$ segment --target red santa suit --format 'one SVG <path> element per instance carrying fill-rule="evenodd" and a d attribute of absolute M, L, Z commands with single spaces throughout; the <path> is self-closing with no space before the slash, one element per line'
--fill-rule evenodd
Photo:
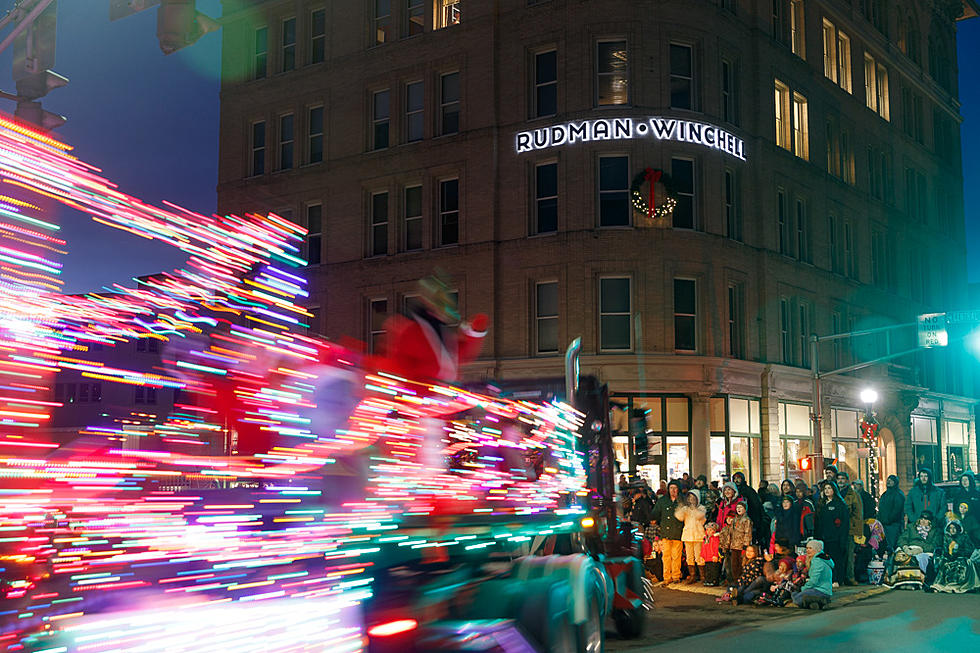
<path fill-rule="evenodd" d="M 464 323 L 455 328 L 441 323 L 429 314 L 413 314 L 409 317 L 393 316 L 386 324 L 387 333 L 385 359 L 387 369 L 393 373 L 411 379 L 423 379 L 450 382 L 456 380 L 461 366 L 475 359 L 479 353 L 487 331 L 488 319 L 486 315 L 478 314 L 468 323 Z"/>

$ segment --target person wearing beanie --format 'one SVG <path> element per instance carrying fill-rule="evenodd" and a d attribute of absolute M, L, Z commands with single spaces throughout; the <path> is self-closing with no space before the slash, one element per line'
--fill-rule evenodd
<path fill-rule="evenodd" d="M 824 471 L 824 480 L 829 481 L 837 482 L 837 478 L 838 470 L 836 466 L 832 464 L 825 466 Z"/>
<path fill-rule="evenodd" d="M 906 495 L 904 511 L 907 525 L 916 523 L 923 512 L 928 511 L 935 515 L 943 515 L 946 511 L 944 491 L 933 483 L 933 474 L 931 468 L 921 467 L 917 479 Z"/>
<path fill-rule="evenodd" d="M 834 561 L 824 550 L 824 543 L 817 539 L 812 539 L 807 543 L 806 564 L 808 571 L 807 580 L 800 590 L 792 595 L 793 602 L 800 607 L 822 607 L 828 603 L 832 597 L 833 591 L 833 571 L 835 567 Z"/>
<path fill-rule="evenodd" d="M 667 486 L 667 493 L 656 502 L 651 515 L 653 521 L 657 522 L 660 528 L 663 559 L 663 571 L 664 579 L 661 585 L 665 586 L 681 580 L 681 559 L 683 552 L 682 537 L 685 523 L 676 517 L 676 512 L 683 504 L 680 495 L 680 483 L 673 479 Z"/>
<path fill-rule="evenodd" d="M 714 519 L 717 514 L 717 506 L 720 499 L 720 492 L 708 484 L 706 475 L 702 474 L 695 479 L 695 487 L 700 493 L 700 501 L 705 510 L 706 514 L 710 519 Z"/>
<path fill-rule="evenodd" d="M 763 502 L 759 495 L 747 482 L 743 472 L 739 471 L 732 474 L 732 481 L 738 489 L 740 495 L 746 500 L 748 516 L 752 521 L 753 525 L 753 541 L 762 542 L 768 542 L 769 536 L 769 524 L 767 519 L 764 519 L 763 506 Z"/>
<path fill-rule="evenodd" d="M 905 500 L 905 495 L 900 488 L 898 475 L 888 475 L 886 482 L 886 490 L 879 499 L 878 506 L 878 518 L 884 528 L 887 551 L 894 551 L 899 537 L 903 529 L 903 524 Z"/>
<path fill-rule="evenodd" d="M 735 515 L 735 506 L 739 503 L 745 503 L 744 497 L 739 496 L 738 487 L 733 483 L 729 481 L 724 484 L 721 493 L 721 498 L 718 504 L 717 512 L 715 521 L 721 526 L 725 525 L 727 515 Z"/>
<path fill-rule="evenodd" d="M 839 492 L 848 508 L 849 516 L 849 536 L 846 542 L 845 564 L 845 585 L 857 585 L 855 574 L 855 552 L 857 543 L 864 541 L 864 527 L 863 504 L 859 496 L 851 487 L 848 474 L 843 471 L 839 471 L 837 477 Z"/>

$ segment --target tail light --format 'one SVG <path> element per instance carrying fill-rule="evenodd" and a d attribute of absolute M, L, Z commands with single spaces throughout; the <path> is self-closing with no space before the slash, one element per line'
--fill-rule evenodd
<path fill-rule="evenodd" d="M 408 632 L 417 628 L 419 624 L 416 619 L 400 619 L 376 624 L 368 629 L 368 635 L 371 637 L 386 637 Z"/>

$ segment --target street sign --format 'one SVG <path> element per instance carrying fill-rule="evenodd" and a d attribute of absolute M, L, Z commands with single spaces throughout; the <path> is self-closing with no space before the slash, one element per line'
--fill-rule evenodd
<path fill-rule="evenodd" d="M 980 323 L 980 310 L 960 310 L 947 313 L 947 323 Z"/>
<path fill-rule="evenodd" d="M 930 348 L 931 347 L 943 347 L 948 345 L 948 335 L 946 329 L 946 313 L 934 313 L 932 314 L 922 314 L 917 317 L 917 321 L 918 343 L 920 347 Z"/>

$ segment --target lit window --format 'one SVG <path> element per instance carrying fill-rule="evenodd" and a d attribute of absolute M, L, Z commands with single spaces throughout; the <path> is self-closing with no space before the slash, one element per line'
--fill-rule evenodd
<path fill-rule="evenodd" d="M 290 18 L 282 21 L 281 38 L 281 63 L 283 72 L 290 71 L 295 69 L 296 57 L 296 18 Z"/>
<path fill-rule="evenodd" d="M 838 32 L 837 61 L 839 86 L 844 90 L 848 92 L 852 92 L 851 74 L 851 56 L 850 39 L 842 32 Z"/>
<path fill-rule="evenodd" d="M 558 353 L 559 349 L 558 337 L 559 313 L 558 282 L 543 282 L 535 284 L 535 353 L 540 354 Z"/>
<path fill-rule="evenodd" d="M 425 0 L 406 0 L 405 9 L 405 36 L 413 36 L 424 33 L 424 8 Z"/>
<path fill-rule="evenodd" d="M 379 192 L 371 195 L 371 225 L 370 236 L 371 240 L 370 255 L 373 256 L 386 255 L 388 248 L 388 192 Z"/>
<path fill-rule="evenodd" d="M 809 158 L 808 112 L 808 106 L 806 98 L 798 93 L 793 93 L 793 112 L 794 120 L 793 124 L 794 144 L 794 153 L 799 157 L 805 160 Z"/>
<path fill-rule="evenodd" d="M 323 140 L 324 118 L 324 110 L 321 105 L 320 107 L 310 107 L 308 115 L 308 160 L 310 164 L 323 162 Z"/>
<path fill-rule="evenodd" d="M 441 127 L 440 134 L 445 135 L 458 133 L 460 126 L 460 76 L 458 72 L 442 74 L 440 81 L 440 123 Z"/>
<path fill-rule="evenodd" d="M 389 147 L 390 109 L 390 91 L 386 89 L 374 93 L 372 99 L 373 149 L 383 149 Z"/>
<path fill-rule="evenodd" d="M 631 328 L 632 317 L 631 310 L 631 280 L 627 277 L 600 278 L 600 351 L 628 350 L 632 349 Z"/>
<path fill-rule="evenodd" d="M 869 54 L 865 54 L 864 59 L 864 78 L 866 106 L 873 111 L 878 112 L 877 101 L 878 103 L 876 76 L 876 63 L 873 57 Z"/>
<path fill-rule="evenodd" d="M 439 227 L 439 244 L 443 246 L 448 245 L 454 245 L 459 243 L 459 179 L 448 179 L 440 182 L 439 212 L 440 216 Z"/>
<path fill-rule="evenodd" d="M 628 104 L 629 100 L 628 77 L 628 60 L 627 41 L 606 41 L 597 43 L 596 48 L 597 55 L 596 72 L 597 104 L 601 106 L 606 105 L 613 105 Z"/>
<path fill-rule="evenodd" d="M 412 142 L 420 140 L 424 137 L 424 86 L 422 81 L 407 84 L 405 88 L 406 90 L 406 117 L 405 115 L 406 142 Z"/>
<path fill-rule="evenodd" d="M 392 34 L 391 0 L 374 0 L 374 34 L 375 44 L 382 44 L 391 40 Z"/>
<path fill-rule="evenodd" d="M 294 118 L 293 114 L 288 114 L 280 117 L 279 124 L 279 158 L 280 170 L 287 170 L 293 168 L 294 150 Z"/>
<path fill-rule="evenodd" d="M 461 0 L 437 0 L 440 4 L 438 16 L 438 28 L 444 28 L 460 24 L 461 22 Z"/>
<path fill-rule="evenodd" d="M 890 120 L 889 86 L 887 69 L 882 65 L 878 63 L 876 77 L 877 112 L 884 120 Z"/>
<path fill-rule="evenodd" d="M 309 56 L 311 64 L 322 63 L 325 59 L 325 9 L 319 9 L 311 12 L 310 19 L 310 31 Z"/>
<path fill-rule="evenodd" d="M 558 212 L 558 164 L 553 162 L 538 164 L 535 168 L 534 190 L 535 194 L 535 209 L 533 233 L 539 234 L 544 233 L 549 233 L 557 231 Z"/>
<path fill-rule="evenodd" d="M 776 79 L 774 90 L 775 112 L 775 136 L 776 144 L 780 147 L 788 150 L 792 150 L 792 144 L 790 138 L 792 123 L 790 109 L 790 97 L 788 87 Z"/>

